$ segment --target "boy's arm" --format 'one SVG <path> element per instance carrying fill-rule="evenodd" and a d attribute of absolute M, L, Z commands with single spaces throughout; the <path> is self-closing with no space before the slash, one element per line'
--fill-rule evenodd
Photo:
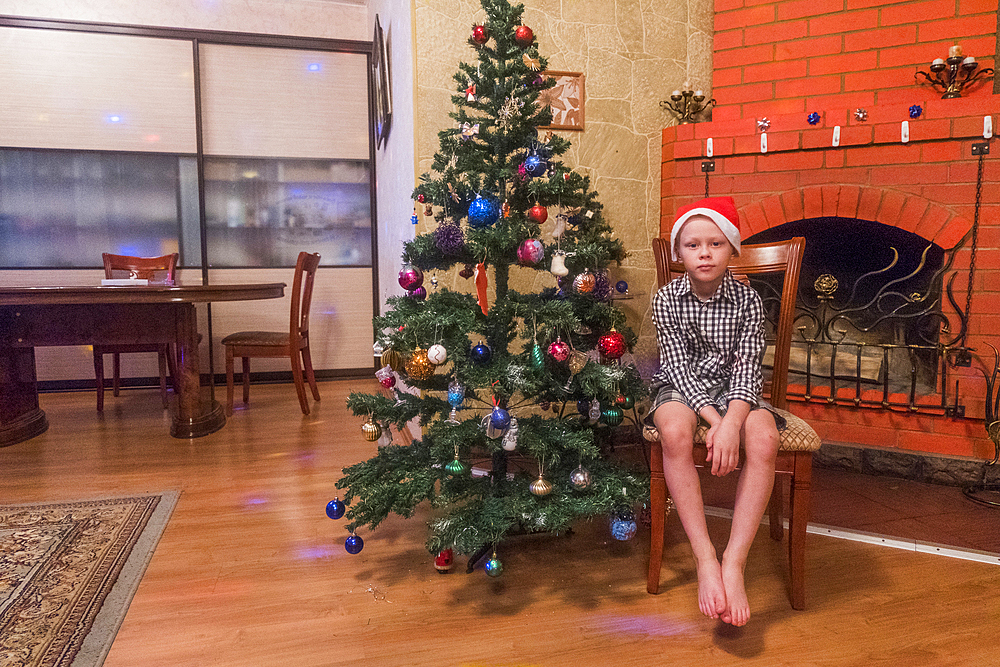
<path fill-rule="evenodd" d="M 763 388 L 763 382 L 761 366 L 766 345 L 765 338 L 765 317 L 761 299 L 755 291 L 748 289 L 748 297 L 737 335 L 737 344 L 726 397 L 730 404 L 736 400 L 744 401 L 752 408 L 756 407 Z"/>
<path fill-rule="evenodd" d="M 681 335 L 681 324 L 668 303 L 664 287 L 654 296 L 652 317 L 655 325 L 660 355 L 661 370 L 672 387 L 684 395 L 692 409 L 708 419 L 702 412 L 706 412 L 705 408 L 711 407 L 711 400 L 707 392 L 705 384 L 695 377 L 690 368 L 691 362 L 690 355 Z M 718 413 L 712 407 L 711 411 L 718 417 Z"/>

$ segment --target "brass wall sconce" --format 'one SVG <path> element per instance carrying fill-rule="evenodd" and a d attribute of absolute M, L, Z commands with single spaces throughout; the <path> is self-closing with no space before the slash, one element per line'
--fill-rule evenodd
<path fill-rule="evenodd" d="M 671 93 L 670 99 L 659 102 L 661 108 L 669 110 L 678 116 L 678 124 L 689 124 L 694 122 L 693 117 L 714 106 L 717 102 L 714 98 L 706 101 L 704 93 L 700 90 L 696 91 L 689 90 L 690 84 L 685 81 L 684 90 L 675 90 Z"/>
<path fill-rule="evenodd" d="M 961 46 L 955 45 L 949 48 L 949 54 L 947 59 L 936 58 L 930 65 L 930 70 L 934 77 L 923 71 L 916 71 L 914 78 L 922 76 L 934 87 L 939 87 L 944 92 L 942 99 L 960 98 L 962 89 L 968 84 L 980 79 L 986 79 L 994 74 L 994 68 L 986 68 L 977 70 L 978 64 L 974 57 L 970 56 L 964 57 Z"/>

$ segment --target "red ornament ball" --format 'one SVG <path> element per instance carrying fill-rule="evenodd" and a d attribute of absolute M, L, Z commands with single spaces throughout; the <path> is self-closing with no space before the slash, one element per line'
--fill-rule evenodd
<path fill-rule="evenodd" d="M 490 36 L 487 28 L 482 25 L 474 25 L 472 32 L 472 39 L 476 44 L 483 45 L 488 41 Z"/>
<path fill-rule="evenodd" d="M 533 31 L 528 26 L 520 25 L 515 31 L 515 40 L 517 44 L 523 48 L 525 48 L 531 45 L 534 39 Z"/>
<path fill-rule="evenodd" d="M 598 348 L 603 356 L 610 359 L 618 359 L 623 356 L 627 349 L 624 337 L 614 329 L 599 338 L 598 344 Z"/>
<path fill-rule="evenodd" d="M 536 203 L 536 205 L 530 208 L 528 212 L 528 217 L 539 224 L 544 223 L 548 218 L 547 208 L 541 205 Z"/>
<path fill-rule="evenodd" d="M 418 194 L 417 199 L 418 203 L 425 203 L 426 198 L 424 194 Z"/>
<path fill-rule="evenodd" d="M 549 354 L 557 361 L 561 362 L 566 360 L 569 357 L 571 350 L 569 346 L 558 338 L 556 342 L 551 343 L 548 349 Z"/>

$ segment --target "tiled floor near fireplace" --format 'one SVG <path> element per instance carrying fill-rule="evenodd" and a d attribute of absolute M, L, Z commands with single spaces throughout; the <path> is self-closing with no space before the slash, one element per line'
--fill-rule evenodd
<path fill-rule="evenodd" d="M 961 488 L 931 484 L 884 476 L 877 476 L 832 469 L 813 468 L 812 525 L 832 527 L 963 549 L 1000 553 L 1000 507 L 993 507 L 974 502 L 964 496 Z M 706 505 L 731 509 L 735 484 L 734 480 L 713 480 L 704 486 Z"/>

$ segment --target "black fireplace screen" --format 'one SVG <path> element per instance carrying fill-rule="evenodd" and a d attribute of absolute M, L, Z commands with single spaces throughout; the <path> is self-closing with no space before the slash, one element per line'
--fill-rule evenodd
<path fill-rule="evenodd" d="M 855 406 L 961 416 L 965 409 L 959 402 L 958 391 L 949 387 L 948 366 L 967 365 L 971 353 L 965 344 L 968 323 L 952 292 L 957 272 L 953 268 L 955 254 L 967 240 L 948 250 L 905 230 L 865 220 L 825 217 L 790 222 L 754 235 L 745 243 L 762 243 L 804 236 L 806 245 L 797 303 L 796 336 L 791 347 L 789 398 Z M 772 321 L 777 316 L 781 286 L 780 281 L 754 281 Z"/>

